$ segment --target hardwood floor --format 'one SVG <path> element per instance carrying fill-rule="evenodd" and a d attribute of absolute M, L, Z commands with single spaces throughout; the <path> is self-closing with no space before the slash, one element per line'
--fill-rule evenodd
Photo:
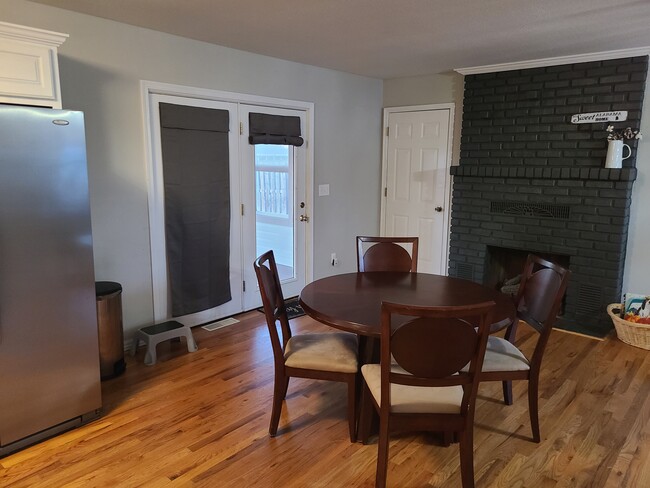
<path fill-rule="evenodd" d="M 103 383 L 104 416 L 96 421 L 0 460 L 0 487 L 125 487 L 148 486 L 246 487 L 371 487 L 374 483 L 377 445 L 350 444 L 347 433 L 345 384 L 292 379 L 276 439 L 267 435 L 273 388 L 273 362 L 263 315 L 255 311 L 238 316 L 242 323 L 213 332 L 193 329 L 200 351 L 188 355 L 184 343 L 167 343 L 159 346 L 159 363 L 151 367 L 143 366 L 143 349 L 128 365 L 125 375 Z M 543 366 L 540 393 L 541 444 L 531 443 L 525 382 L 514 383 L 515 405 L 503 406 L 500 383 L 487 383 L 480 386 L 475 425 L 475 475 L 477 487 L 650 487 L 650 352 L 628 346 L 613 338 L 601 342 L 553 330 Z M 458 446 L 442 447 L 435 436 L 415 434 L 392 437 L 388 481 L 393 487 L 460 487 Z M 329 330 L 305 316 L 291 321 L 298 331 Z M 529 354 L 532 335 L 529 327 L 521 326 L 517 342 Z"/>

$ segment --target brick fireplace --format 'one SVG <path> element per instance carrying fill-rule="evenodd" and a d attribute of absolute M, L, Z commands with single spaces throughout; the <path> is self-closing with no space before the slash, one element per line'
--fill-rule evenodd
<path fill-rule="evenodd" d="M 496 284 L 494 256 L 520 256 L 529 252 L 547 256 L 571 269 L 572 273 L 558 327 L 603 337 L 613 326 L 605 311 L 607 304 L 619 301 L 621 296 L 632 188 L 636 177 L 634 141 L 624 141 L 632 146 L 632 155 L 620 170 L 603 168 L 607 146 L 605 123 L 571 124 L 571 114 L 617 110 L 628 110 L 628 120 L 614 126 L 639 128 L 648 60 L 646 56 L 640 57 L 465 76 L 465 86 L 460 165 L 452 167 L 453 183 L 449 275 L 484 283 Z"/>

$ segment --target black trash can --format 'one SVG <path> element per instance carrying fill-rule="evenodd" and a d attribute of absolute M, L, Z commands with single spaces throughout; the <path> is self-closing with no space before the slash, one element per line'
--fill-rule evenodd
<path fill-rule="evenodd" d="M 99 344 L 100 368 L 101 380 L 106 380 L 120 375 L 125 371 L 123 330 L 121 297 L 122 287 L 119 283 L 106 281 L 96 282 L 96 300 Z"/>

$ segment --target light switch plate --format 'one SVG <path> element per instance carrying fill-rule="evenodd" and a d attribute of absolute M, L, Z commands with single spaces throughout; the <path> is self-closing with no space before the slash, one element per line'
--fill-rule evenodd
<path fill-rule="evenodd" d="M 320 184 L 322 185 L 318 185 L 318 192 L 319 196 L 328 196 L 330 193 L 330 185 L 328 184 Z"/>

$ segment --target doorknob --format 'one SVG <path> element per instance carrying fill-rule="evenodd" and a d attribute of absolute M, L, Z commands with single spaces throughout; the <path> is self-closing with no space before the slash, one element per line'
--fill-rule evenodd
<path fill-rule="evenodd" d="M 442 212 L 443 208 L 440 206 L 438 206 L 433 209 L 437 212 Z"/>
<path fill-rule="evenodd" d="M 300 221 L 303 222 L 309 222 L 309 217 L 306 215 L 300 215 L 299 218 Z"/>

